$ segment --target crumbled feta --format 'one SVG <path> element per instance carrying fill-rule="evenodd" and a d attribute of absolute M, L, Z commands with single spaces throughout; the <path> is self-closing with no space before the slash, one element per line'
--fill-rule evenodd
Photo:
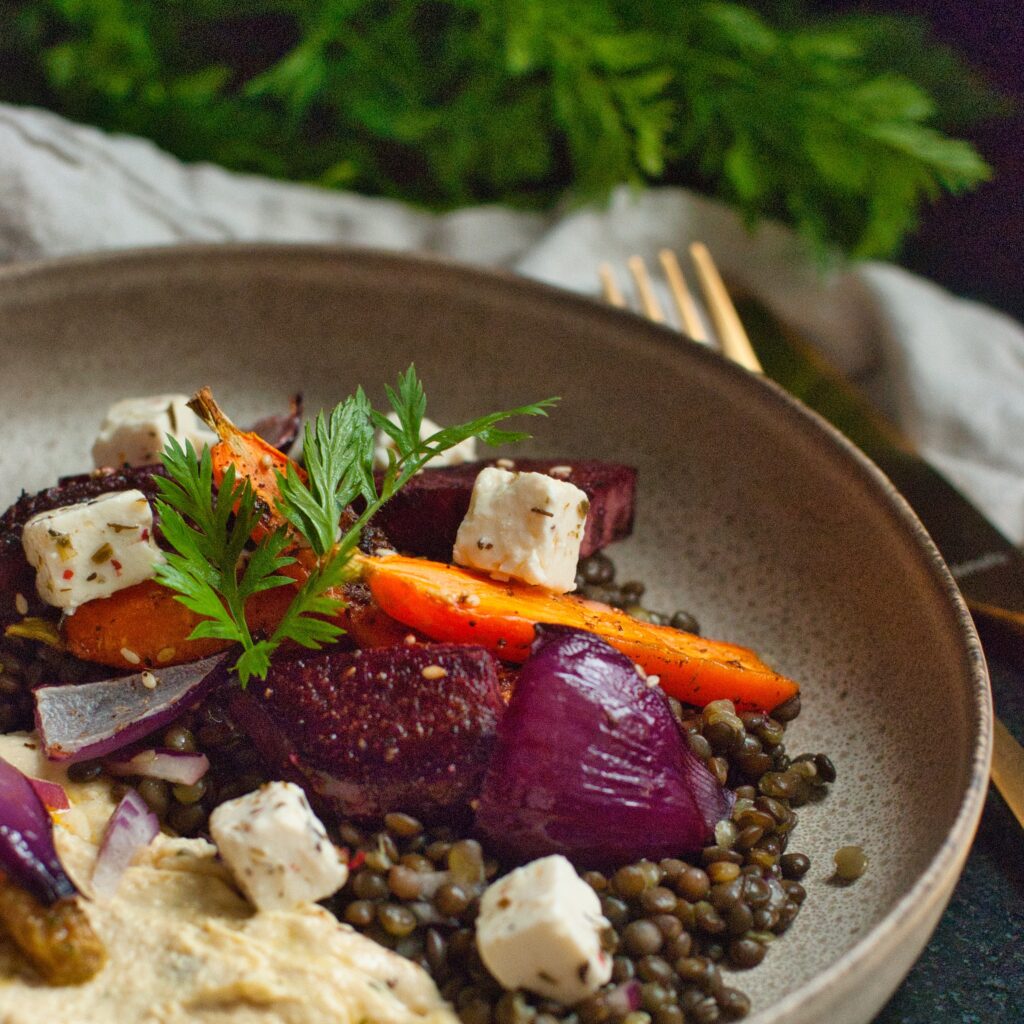
<path fill-rule="evenodd" d="M 137 584 L 152 577 L 163 558 L 153 539 L 153 514 L 147 498 L 137 489 L 103 495 L 92 500 L 41 513 L 28 520 L 23 529 L 22 542 L 27 559 L 36 570 L 36 589 L 44 601 L 71 614 L 79 606 L 90 600 L 108 597 L 117 591 Z"/>
<path fill-rule="evenodd" d="M 589 503 L 586 494 L 573 484 L 540 473 L 526 472 L 518 473 L 488 466 L 476 478 L 468 511 L 458 530 L 453 556 L 455 563 L 487 572 L 495 579 L 517 579 L 561 594 L 575 589 L 575 576 Z"/>
<path fill-rule="evenodd" d="M 569 861 L 559 854 L 530 862 L 494 882 L 482 895 L 476 927 L 477 948 L 485 965 L 505 989 L 523 988 L 570 1007 L 598 990 L 611 977 L 612 959 L 601 947 L 601 932 L 610 925 L 601 913 L 600 901 L 592 888 L 579 877 Z"/>
<path fill-rule="evenodd" d="M 258 909 L 290 909 L 303 903 L 317 901 L 332 895 L 344 885 L 348 876 L 347 866 L 330 840 L 323 825 L 312 810 L 302 789 L 293 783 L 276 781 L 264 785 L 258 790 L 219 805 L 209 817 L 209 830 L 221 856 L 241 890 Z"/>
<path fill-rule="evenodd" d="M 189 440 L 198 453 L 206 446 L 216 443 L 216 437 L 187 405 L 188 397 L 184 395 L 170 394 L 122 400 L 109 407 L 92 450 L 94 463 L 97 468 L 147 465 L 159 462 L 167 436 L 172 436 L 183 445 Z"/>
<path fill-rule="evenodd" d="M 458 465 L 476 460 L 476 440 L 471 437 L 429 460 L 426 466 L 432 468 Z M 394 442 L 384 431 L 378 430 L 374 455 L 374 468 L 382 470 L 388 467 L 388 452 L 395 450 Z M 427 438 L 444 428 L 425 416 L 421 422 L 420 433 L 421 441 Z M 393 411 L 386 416 L 395 425 L 399 422 L 397 415 Z"/>

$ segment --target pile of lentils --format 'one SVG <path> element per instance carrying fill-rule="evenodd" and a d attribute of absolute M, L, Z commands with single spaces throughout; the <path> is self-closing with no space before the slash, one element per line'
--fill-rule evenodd
<path fill-rule="evenodd" d="M 725 983 L 721 967 L 739 971 L 757 966 L 798 915 L 807 893 L 800 882 L 811 866 L 808 856 L 789 848 L 799 806 L 824 798 L 837 772 L 823 752 L 789 757 L 784 742 L 787 725 L 801 713 L 798 695 L 769 714 L 737 711 L 730 701 L 716 701 L 699 710 L 669 698 L 672 713 L 689 747 L 736 797 L 731 818 L 716 825 L 714 843 L 695 855 L 625 864 L 610 872 L 586 871 L 581 876 L 597 893 L 609 925 L 601 940 L 613 960 L 612 980 L 592 997 L 572 1009 L 523 991 L 505 992 L 490 974 L 477 954 L 474 925 L 484 888 L 511 867 L 490 856 L 465 827 L 427 826 L 399 810 L 370 827 L 364 822 L 333 823 L 332 836 L 349 854 L 350 876 L 344 888 L 326 903 L 341 921 L 425 968 L 465 1024 L 711 1024 L 743 1018 L 751 1006 L 747 994 Z M 216 696 L 185 715 L 161 735 L 160 746 L 208 755 L 211 771 L 192 787 L 143 778 L 117 780 L 117 785 L 136 788 L 163 823 L 184 836 L 205 834 L 209 814 L 219 803 L 258 788 L 267 778 L 250 743 L 236 730 Z M 82 674 L 72 660 L 42 646 L 16 642 L 0 649 L 0 712 L 6 728 L 30 728 L 29 687 L 44 677 L 76 681 Z M 699 633 L 697 620 L 685 610 L 666 614 L 643 607 L 644 584 L 634 581 L 617 583 L 615 565 L 600 552 L 581 561 L 577 577 L 578 593 L 620 608 L 645 621 Z M 859 848 L 849 848 L 837 866 L 837 877 L 848 881 L 860 875 L 866 863 Z M 68 773 L 79 782 L 103 775 L 101 761 L 75 763 Z"/>
<path fill-rule="evenodd" d="M 823 753 L 789 759 L 783 741 L 786 726 L 800 711 L 796 698 L 771 715 L 736 713 L 730 701 L 717 701 L 698 712 L 673 702 L 673 713 L 692 750 L 737 797 L 731 818 L 717 825 L 714 844 L 691 856 L 626 864 L 611 872 L 585 871 L 581 877 L 597 892 L 610 927 L 601 939 L 613 959 L 612 980 L 594 996 L 570 1009 L 522 991 L 505 992 L 484 967 L 476 950 L 474 926 L 483 889 L 508 869 L 471 838 L 448 827 L 427 827 L 405 813 L 390 813 L 376 830 L 343 822 L 335 838 L 350 850 L 350 877 L 345 887 L 328 903 L 337 916 L 368 936 L 425 967 L 465 1024 L 709 1024 L 742 1018 L 751 1007 L 747 994 L 726 984 L 720 968 L 747 969 L 761 963 L 773 942 L 795 921 L 806 895 L 800 881 L 811 866 L 807 855 L 788 849 L 800 804 L 823 797 L 836 771 Z M 636 983 L 640 1007 L 634 1010 L 625 994 Z"/>
<path fill-rule="evenodd" d="M 42 683 L 76 683 L 105 678 L 108 670 L 88 664 L 66 653 L 34 640 L 3 636 L 0 631 L 0 733 L 33 728 L 33 712 L 32 689 Z"/>

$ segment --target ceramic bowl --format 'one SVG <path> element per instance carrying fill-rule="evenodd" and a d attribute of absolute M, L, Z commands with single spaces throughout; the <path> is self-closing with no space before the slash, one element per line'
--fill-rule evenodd
<path fill-rule="evenodd" d="M 117 398 L 209 385 L 238 421 L 282 407 L 291 391 L 304 390 L 309 409 L 335 402 L 362 382 L 380 399 L 380 385 L 414 360 L 431 398 L 430 415 L 442 423 L 556 394 L 562 405 L 520 452 L 629 461 L 640 468 L 636 533 L 614 551 L 623 578 L 647 580 L 649 607 L 693 610 L 706 634 L 750 645 L 803 685 L 803 713 L 786 738 L 791 751 L 829 751 L 840 773 L 827 801 L 802 809 L 795 847 L 811 855 L 806 908 L 760 967 L 735 980 L 754 998 L 751 1024 L 864 1024 L 881 1007 L 923 948 L 958 878 L 982 808 L 989 759 L 991 712 L 984 660 L 970 619 L 941 558 L 909 508 L 878 470 L 839 434 L 779 389 L 662 327 L 539 284 L 426 259 L 323 247 L 234 246 L 169 249 L 8 268 L 0 271 L 0 501 L 89 465 L 89 449 L 105 407 Z M 866 875 L 848 888 L 830 883 L 833 851 L 844 844 L 861 844 L 871 859 Z"/>

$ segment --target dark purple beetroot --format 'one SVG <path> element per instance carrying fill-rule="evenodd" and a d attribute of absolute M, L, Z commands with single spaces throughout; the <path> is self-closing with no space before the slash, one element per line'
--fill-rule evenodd
<path fill-rule="evenodd" d="M 460 815 L 477 792 L 492 749 L 503 706 L 495 663 L 484 649 L 464 646 L 436 644 L 369 649 L 354 654 L 334 650 L 274 661 L 267 680 L 232 694 L 229 711 L 275 773 L 302 785 L 316 804 L 332 814 L 364 818 L 399 809 L 430 821 Z"/>
<path fill-rule="evenodd" d="M 26 560 L 19 532 L 0 533 L 0 632 L 8 625 L 28 615 L 39 616 L 50 610 L 38 597 L 35 585 L 35 572 Z M 18 600 L 19 594 L 24 600 L 24 605 Z"/>
<path fill-rule="evenodd" d="M 0 533 L 15 532 L 19 537 L 22 526 L 34 515 L 79 502 L 87 501 L 102 495 L 125 490 L 139 489 L 151 500 L 158 492 L 155 477 L 166 475 L 162 466 L 154 465 L 113 470 L 98 471 L 60 478 L 56 485 L 31 495 L 23 492 L 19 499 L 0 517 Z"/>
<path fill-rule="evenodd" d="M 282 452 L 287 454 L 293 446 L 298 436 L 301 424 L 303 409 L 302 395 L 298 393 L 290 399 L 290 408 L 288 413 L 264 417 L 248 428 L 251 432 L 255 433 Z"/>
<path fill-rule="evenodd" d="M 497 460 L 485 460 L 452 467 L 425 470 L 415 476 L 376 516 L 374 522 L 383 527 L 398 550 L 443 561 L 450 561 L 458 528 L 468 509 L 475 478 L 482 468 L 495 465 Z M 587 494 L 590 504 L 580 556 L 585 557 L 630 534 L 633 524 L 636 472 L 635 468 L 622 464 L 592 460 L 554 459 L 516 459 L 511 467 L 502 459 L 505 468 L 529 472 L 547 473 L 554 467 L 569 467 L 572 471 L 555 477 L 572 483 Z"/>

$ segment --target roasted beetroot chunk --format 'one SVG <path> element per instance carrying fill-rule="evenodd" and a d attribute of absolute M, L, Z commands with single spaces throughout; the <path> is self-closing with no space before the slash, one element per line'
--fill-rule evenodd
<path fill-rule="evenodd" d="M 475 480 L 481 469 L 497 464 L 495 459 L 456 466 L 425 470 L 415 476 L 375 517 L 399 550 L 441 561 L 450 561 L 458 528 L 468 509 Z M 571 482 L 587 494 L 590 504 L 580 556 L 585 557 L 630 534 L 633 526 L 636 469 L 623 464 L 590 460 L 516 459 L 512 465 L 502 459 L 504 467 L 521 471 L 547 473 L 558 467 L 557 478 Z"/>
<path fill-rule="evenodd" d="M 0 631 L 8 625 L 19 620 L 26 614 L 37 616 L 47 613 L 47 606 L 38 598 L 35 585 L 35 573 L 25 557 L 20 538 L 20 531 L 0 533 Z"/>
<path fill-rule="evenodd" d="M 248 734 L 273 772 L 302 785 L 316 804 L 336 816 L 373 817 L 399 809 L 430 821 L 459 815 L 476 794 L 492 748 L 503 706 L 495 663 L 484 649 L 457 645 L 406 645 L 347 653 L 334 650 L 274 661 L 267 679 L 231 696 L 230 714 Z"/>
<path fill-rule="evenodd" d="M 287 413 L 264 417 L 248 428 L 283 453 L 287 454 L 293 446 L 298 436 L 301 424 L 303 408 L 302 394 L 295 394 L 290 400 L 290 407 Z"/>
<path fill-rule="evenodd" d="M 60 478 L 56 485 L 31 495 L 24 492 L 19 498 L 0 518 L 0 533 L 15 532 L 20 536 L 21 527 L 34 515 L 116 492 L 135 489 L 142 491 L 148 499 L 153 499 L 159 492 L 154 478 L 166 475 L 161 465 L 129 467 L 119 470 L 105 470 Z"/>

